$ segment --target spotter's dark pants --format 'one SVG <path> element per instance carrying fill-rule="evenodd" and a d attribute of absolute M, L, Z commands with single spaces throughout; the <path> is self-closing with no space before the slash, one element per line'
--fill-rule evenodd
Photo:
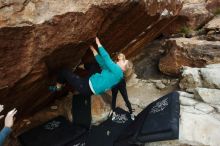
<path fill-rule="evenodd" d="M 85 69 L 88 71 L 89 75 L 87 77 L 83 78 L 72 72 L 71 70 L 67 69 L 63 69 L 59 72 L 58 77 L 58 82 L 63 84 L 68 83 L 70 85 L 81 94 L 85 96 L 91 96 L 93 93 L 89 85 L 89 80 L 90 76 L 98 72 L 100 72 L 100 69 L 97 63 L 95 62 L 90 63 L 84 64 Z"/>

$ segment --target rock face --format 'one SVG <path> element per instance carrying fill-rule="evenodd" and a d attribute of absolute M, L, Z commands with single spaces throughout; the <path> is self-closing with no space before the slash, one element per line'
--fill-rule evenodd
<path fill-rule="evenodd" d="M 160 59 L 159 67 L 162 72 L 166 74 L 176 76 L 180 75 L 182 66 L 198 67 L 202 67 L 208 64 L 219 63 L 220 61 L 219 56 L 220 58 L 220 41 L 218 41 L 212 42 L 214 41 L 199 40 L 195 37 L 196 38 L 172 38 L 167 40 L 164 45 L 165 49 L 166 49 L 165 56 Z"/>
<path fill-rule="evenodd" d="M 180 16 L 187 17 L 188 19 L 185 26 L 186 26 L 192 29 L 195 29 L 203 25 L 207 22 L 212 18 L 213 14 L 206 9 L 206 2 L 204 0 L 201 0 L 197 1 L 185 1 L 185 4 L 184 4 L 182 9 L 180 13 Z"/>
<path fill-rule="evenodd" d="M 219 135 L 218 129 L 220 128 L 220 120 L 215 117 L 214 110 L 212 114 L 207 114 L 207 113 L 203 111 L 208 109 L 202 108 L 203 109 L 202 111 L 192 106 L 181 106 L 181 110 L 180 127 L 180 139 L 190 141 L 196 142 L 200 143 L 204 145 L 217 146 L 220 144 Z"/>
<path fill-rule="evenodd" d="M 207 0 L 206 8 L 210 11 L 214 13 L 219 12 L 220 2 L 219 0 Z"/>
<path fill-rule="evenodd" d="M 196 142 L 200 143 L 204 145 L 216 146 L 220 145 L 219 134 L 218 130 L 220 127 L 219 98 L 220 91 L 219 88 L 218 83 L 220 79 L 217 75 L 217 72 L 219 75 L 220 71 L 219 64 L 214 64 L 206 66 L 205 68 L 198 68 L 184 67 L 182 74 L 182 78 L 180 81 L 179 85 L 181 89 L 192 92 L 194 94 L 190 94 L 185 92 L 180 92 L 181 97 L 180 98 L 181 107 L 180 128 L 180 140 L 184 140 Z"/>
<path fill-rule="evenodd" d="M 213 6 L 213 0 L 209 0 L 211 1 L 209 2 L 205 0 L 183 0 L 184 4 L 183 3 L 183 7 L 180 12 L 180 13 L 175 21 L 173 21 L 167 29 L 163 31 L 163 34 L 168 35 L 168 36 L 173 34 L 174 33 L 187 33 L 184 31 L 191 31 L 199 28 L 206 24 L 213 16 L 213 12 L 215 8 L 216 7 L 206 6 L 212 4 Z"/>
<path fill-rule="evenodd" d="M 181 1 L 177 0 L 165 1 L 146 1 L 142 0 L 138 1 L 133 0 L 129 1 L 125 0 L 106 0 L 102 1 L 98 0 L 67 0 L 63 2 L 46 0 L 45 1 L 23 0 L 13 0 L 11 1 L 1 1 L 0 4 L 0 91 L 0 103 L 5 105 L 8 108 L 17 107 L 20 114 L 24 114 L 32 112 L 47 104 L 55 98 L 47 90 L 51 75 L 50 73 L 57 71 L 60 66 L 69 66 L 73 67 L 77 65 L 81 59 L 87 61 L 91 59 L 91 53 L 87 51 L 88 45 L 92 42 L 94 37 L 98 35 L 109 52 L 119 51 L 126 47 L 134 38 L 138 38 L 143 31 L 149 38 L 142 40 L 142 45 L 159 35 L 162 30 L 155 32 L 158 27 L 163 26 L 175 18 L 182 6 Z M 160 16 L 165 9 L 172 12 L 173 16 L 169 15 L 164 19 Z M 123 51 L 131 56 L 134 51 L 139 52 L 137 48 L 128 48 Z"/>

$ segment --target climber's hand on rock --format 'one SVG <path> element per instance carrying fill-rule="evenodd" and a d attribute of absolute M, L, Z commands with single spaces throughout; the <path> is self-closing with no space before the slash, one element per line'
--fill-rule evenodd
<path fill-rule="evenodd" d="M 14 120 L 14 116 L 17 112 L 17 111 L 14 107 L 14 109 L 7 113 L 7 115 L 5 119 L 5 127 L 7 127 L 11 128 L 13 126 Z"/>
<path fill-rule="evenodd" d="M 4 116 L 5 115 L 0 115 L 0 119 L 2 119 Z"/>
<path fill-rule="evenodd" d="M 90 49 L 93 53 L 95 57 L 98 53 L 95 48 L 91 45 L 90 44 Z"/>
<path fill-rule="evenodd" d="M 96 43 L 98 46 L 98 47 L 102 46 L 98 37 L 96 37 Z"/>
<path fill-rule="evenodd" d="M 4 110 L 4 105 L 0 105 L 0 112 Z"/>
<path fill-rule="evenodd" d="M 0 112 L 4 110 L 4 105 L 0 105 Z M 0 115 L 0 119 L 2 119 L 4 116 L 5 115 Z"/>

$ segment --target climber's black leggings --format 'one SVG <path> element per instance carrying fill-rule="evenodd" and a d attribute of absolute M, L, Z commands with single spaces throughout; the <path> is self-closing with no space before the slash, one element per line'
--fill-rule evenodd
<path fill-rule="evenodd" d="M 127 91 L 126 87 L 126 83 L 125 79 L 122 79 L 117 85 L 112 88 L 112 109 L 114 112 L 116 105 L 116 100 L 118 92 L 119 90 L 125 102 L 127 107 L 128 107 L 130 113 L 132 113 L 132 109 L 131 104 L 128 99 Z"/>
<path fill-rule="evenodd" d="M 89 79 L 92 74 L 99 72 L 99 71 L 97 67 L 98 66 L 94 66 L 93 63 L 89 63 L 91 64 L 85 64 L 84 66 L 87 71 L 88 69 L 89 75 L 87 77 L 83 78 L 77 75 L 70 70 L 68 69 L 62 69 L 59 74 L 58 77 L 58 82 L 63 84 L 67 83 L 69 84 L 76 90 L 81 94 L 85 96 L 91 96 L 93 93 L 90 88 L 89 83 Z"/>

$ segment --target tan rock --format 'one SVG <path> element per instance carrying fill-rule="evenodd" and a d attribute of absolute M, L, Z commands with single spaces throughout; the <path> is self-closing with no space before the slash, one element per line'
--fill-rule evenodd
<path fill-rule="evenodd" d="M 93 95 L 92 98 L 92 122 L 93 124 L 97 124 L 107 119 L 107 117 L 110 111 L 110 107 L 108 104 L 107 106 L 105 102 L 104 102 L 102 97 L 100 96 Z"/>
<path fill-rule="evenodd" d="M 207 22 L 213 17 L 212 13 L 209 12 L 206 8 L 206 3 L 204 1 L 198 0 L 200 1 L 189 1 L 184 4 L 182 9 L 180 13 L 180 16 L 184 16 L 188 18 L 188 20 L 186 26 L 192 29 L 195 29 L 203 25 Z"/>
<path fill-rule="evenodd" d="M 167 40 L 164 46 L 166 50 L 165 56 L 160 59 L 159 65 L 159 69 L 164 73 L 170 75 L 176 76 L 180 75 L 181 70 L 182 66 L 198 67 L 202 67 L 208 64 L 219 63 L 220 61 L 220 51 L 216 48 L 220 48 L 220 41 L 213 41 L 215 42 L 203 40 L 198 40 L 195 38 L 173 38 L 168 40 Z"/>
<path fill-rule="evenodd" d="M 207 30 L 220 30 L 220 15 L 218 15 L 215 17 L 210 21 L 206 24 L 204 28 Z"/>

